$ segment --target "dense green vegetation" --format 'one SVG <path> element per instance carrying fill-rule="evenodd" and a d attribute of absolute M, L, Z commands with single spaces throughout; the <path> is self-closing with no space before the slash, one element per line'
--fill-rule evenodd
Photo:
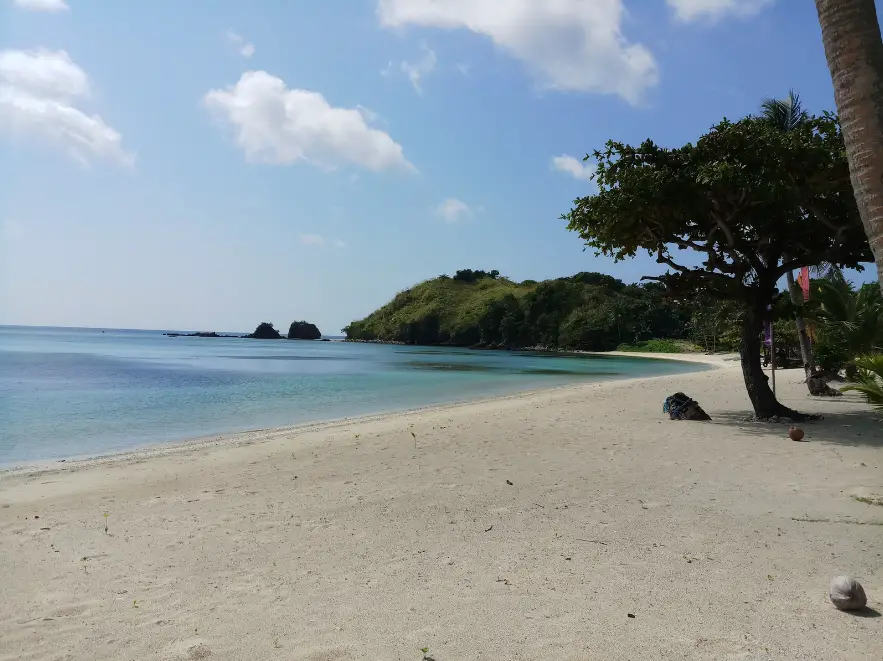
<path fill-rule="evenodd" d="M 858 288 L 840 277 L 834 277 L 813 281 L 811 285 L 811 300 L 803 306 L 815 336 L 814 348 L 815 360 L 821 369 L 830 374 L 845 370 L 847 377 L 853 377 L 856 373 L 855 359 L 859 356 L 883 349 L 883 297 L 878 286 L 874 284 L 866 284 Z"/>
<path fill-rule="evenodd" d="M 661 339 L 653 339 L 631 344 L 623 344 L 617 347 L 617 351 L 626 352 L 661 353 L 694 353 L 699 351 L 699 347 L 691 342 L 683 340 Z"/>
<path fill-rule="evenodd" d="M 665 297 L 665 287 L 655 283 L 628 285 L 608 275 L 597 273 L 580 273 L 573 276 L 540 282 L 528 281 L 517 283 L 500 276 L 497 271 L 463 270 L 450 277 L 445 275 L 419 284 L 400 293 L 389 303 L 362 320 L 353 322 L 343 330 L 350 340 L 393 342 L 427 345 L 439 344 L 493 348 L 516 348 L 535 347 L 603 351 L 655 338 L 687 338 L 691 332 L 691 318 L 695 306 Z"/>

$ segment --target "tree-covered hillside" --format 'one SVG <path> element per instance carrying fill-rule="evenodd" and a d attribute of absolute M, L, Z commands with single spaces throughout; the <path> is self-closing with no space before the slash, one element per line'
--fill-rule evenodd
<path fill-rule="evenodd" d="M 427 345 L 439 344 L 496 348 L 544 347 L 560 349 L 605 350 L 653 338 L 683 338 L 688 337 L 693 306 L 663 298 L 664 287 L 658 284 L 628 285 L 610 276 L 598 273 L 580 273 L 571 277 L 540 282 L 528 281 L 517 283 L 499 275 L 498 271 L 462 270 L 451 277 L 446 275 L 421 283 L 398 294 L 392 301 L 362 320 L 353 322 L 343 330 L 349 340 L 392 342 Z"/>

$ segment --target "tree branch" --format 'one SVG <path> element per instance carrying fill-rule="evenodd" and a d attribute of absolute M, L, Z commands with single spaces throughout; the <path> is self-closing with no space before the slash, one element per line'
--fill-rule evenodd
<path fill-rule="evenodd" d="M 731 229 L 728 224 L 737 213 L 734 211 L 727 215 L 726 220 L 722 220 L 722 215 L 720 211 L 720 203 L 715 199 L 711 199 L 714 210 L 711 215 L 717 227 L 723 232 L 729 247 L 735 247 L 735 239 Z M 744 202 L 745 194 L 743 190 L 739 203 Z"/>
<path fill-rule="evenodd" d="M 774 271 L 777 275 L 777 279 L 789 272 L 806 265 L 801 262 L 806 260 L 791 259 L 793 260 L 786 261 L 776 269 Z"/>
<path fill-rule="evenodd" d="M 692 271 L 687 267 L 683 266 L 676 263 L 669 257 L 663 254 L 663 249 L 661 246 L 657 251 L 657 255 L 656 259 L 657 263 L 665 264 L 673 268 L 681 273 L 686 273 Z"/>

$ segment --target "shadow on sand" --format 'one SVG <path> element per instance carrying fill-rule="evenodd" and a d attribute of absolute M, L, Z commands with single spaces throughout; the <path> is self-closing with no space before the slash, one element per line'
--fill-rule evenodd
<path fill-rule="evenodd" d="M 802 412 L 818 413 L 824 416 L 824 420 L 801 423 L 797 425 L 804 429 L 806 436 L 803 442 L 850 446 L 883 447 L 883 416 L 868 410 L 858 409 L 864 402 L 857 397 L 848 395 L 840 398 L 808 398 L 803 402 L 789 401 L 788 405 L 793 406 Z M 773 435 L 778 436 L 787 436 L 790 423 L 780 423 L 756 421 L 750 420 L 751 411 L 721 411 L 711 412 L 713 423 L 735 427 L 744 432 L 761 436 Z"/>
<path fill-rule="evenodd" d="M 875 609 L 870 607 L 866 607 L 862 609 L 857 611 L 848 612 L 851 616 L 862 618 L 881 618 L 881 613 Z"/>

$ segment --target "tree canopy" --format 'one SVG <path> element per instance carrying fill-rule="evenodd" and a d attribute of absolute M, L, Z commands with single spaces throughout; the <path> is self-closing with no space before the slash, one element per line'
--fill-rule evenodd
<path fill-rule="evenodd" d="M 496 279 L 500 274 L 498 270 L 492 270 L 488 272 L 481 270 L 463 269 L 465 270 L 458 270 L 453 277 L 453 280 L 462 282 L 471 283 L 476 282 L 481 279 L 486 278 Z"/>
<path fill-rule="evenodd" d="M 790 132 L 776 131 L 761 119 L 747 118 L 735 123 L 724 120 L 696 143 L 671 150 L 647 140 L 637 147 L 610 141 L 604 151 L 596 151 L 598 194 L 576 200 L 574 208 L 565 218 L 591 248 L 620 260 L 645 249 L 673 271 L 657 279 L 676 290 L 711 289 L 719 294 L 754 299 L 751 289 L 771 290 L 786 270 L 828 262 L 841 266 L 854 266 L 872 258 L 852 195 L 839 127 L 834 116 L 813 117 Z M 698 268 L 677 260 L 677 251 L 698 251 L 706 261 Z"/>
<path fill-rule="evenodd" d="M 578 233 L 588 247 L 621 261 L 645 249 L 669 270 L 662 276 L 645 278 L 660 281 L 675 295 L 701 294 L 741 302 L 743 315 L 742 356 L 746 385 L 758 417 L 777 415 L 800 416 L 777 403 L 760 368 L 758 338 L 778 282 L 790 269 L 827 263 L 851 268 L 872 258 L 854 199 L 839 125 L 835 116 L 826 114 L 806 120 L 785 133 L 762 119 L 749 117 L 734 123 L 725 119 L 697 141 L 678 148 L 663 148 L 649 139 L 636 147 L 611 140 L 603 151 L 596 151 L 598 193 L 575 201 L 573 209 L 564 216 L 570 229 Z M 683 253 L 699 255 L 703 263 L 693 266 Z"/>

